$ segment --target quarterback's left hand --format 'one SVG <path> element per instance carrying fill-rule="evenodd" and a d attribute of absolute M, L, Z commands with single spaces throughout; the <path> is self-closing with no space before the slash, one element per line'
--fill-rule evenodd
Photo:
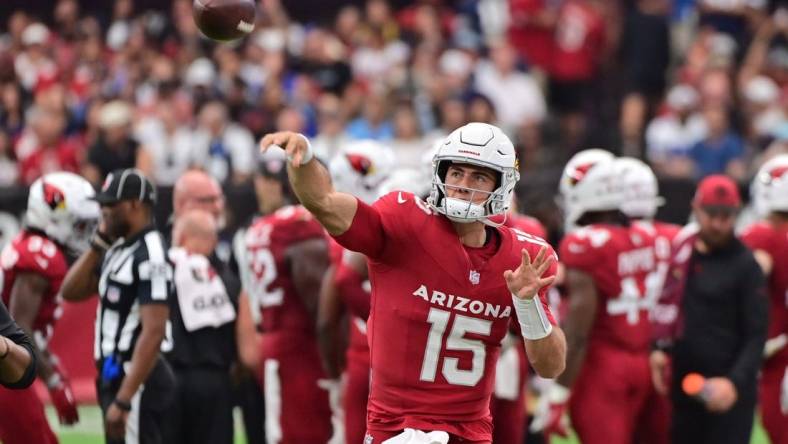
<path fill-rule="evenodd" d="M 79 420 L 79 416 L 76 403 L 70 383 L 65 373 L 59 365 L 55 364 L 54 368 L 55 374 L 47 381 L 47 385 L 52 403 L 56 410 L 61 424 L 66 425 L 76 424 Z"/>
<path fill-rule="evenodd" d="M 552 382 L 541 395 L 530 428 L 532 432 L 537 433 L 541 432 L 548 441 L 551 435 L 557 435 L 563 437 L 569 436 L 569 430 L 570 426 L 567 412 L 570 393 L 569 389 L 560 385 L 556 382 Z"/>
<path fill-rule="evenodd" d="M 515 271 L 510 270 L 504 271 L 504 277 L 511 293 L 517 297 L 523 299 L 531 299 L 535 297 L 542 288 L 549 286 L 553 283 L 556 277 L 554 275 L 544 278 L 541 277 L 548 269 L 553 261 L 553 257 L 547 254 L 547 247 L 542 246 L 532 263 L 529 253 L 526 249 L 522 249 L 522 261 L 519 267 Z"/>

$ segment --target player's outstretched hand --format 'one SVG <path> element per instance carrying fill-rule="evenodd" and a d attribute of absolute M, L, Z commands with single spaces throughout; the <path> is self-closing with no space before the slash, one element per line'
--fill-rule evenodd
<path fill-rule="evenodd" d="M 57 359 L 53 356 L 51 360 L 54 372 L 47 384 L 51 401 L 58 415 L 60 423 L 64 425 L 71 425 L 77 423 L 79 420 L 77 405 L 69 379 L 66 373 Z"/>
<path fill-rule="evenodd" d="M 307 139 L 299 133 L 286 131 L 272 133 L 266 134 L 261 140 L 259 145 L 261 153 L 265 153 L 269 149 L 277 147 L 285 150 L 287 158 L 293 168 L 296 168 L 310 160 L 312 156 L 311 148 Z"/>
<path fill-rule="evenodd" d="M 544 278 L 541 277 L 548 269 L 554 259 L 552 256 L 547 254 L 547 248 L 543 246 L 539 251 L 532 263 L 529 253 L 526 249 L 522 249 L 522 261 L 519 267 L 515 271 L 510 270 L 504 271 L 504 277 L 511 293 L 517 297 L 523 299 L 530 299 L 537 295 L 541 289 L 552 284 L 555 279 L 555 275 Z"/>

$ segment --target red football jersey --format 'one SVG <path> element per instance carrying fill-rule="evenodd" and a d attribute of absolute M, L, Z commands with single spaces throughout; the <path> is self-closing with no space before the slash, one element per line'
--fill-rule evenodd
<path fill-rule="evenodd" d="M 360 201 L 350 229 L 336 239 L 347 248 L 368 256 L 372 296 L 372 304 L 368 327 L 372 372 L 370 397 L 368 407 L 368 426 L 370 430 L 396 431 L 408 427 L 427 430 L 442 430 L 469 440 L 491 440 L 491 427 L 489 407 L 500 344 L 514 315 L 511 296 L 503 277 L 504 271 L 517 268 L 521 261 L 521 251 L 524 247 L 533 258 L 547 242 L 517 230 L 502 227 L 495 230 L 501 243 L 488 259 L 476 267 L 449 220 L 433 211 L 422 201 L 410 193 L 394 192 L 383 197 L 371 207 Z M 553 323 L 545 297 L 546 288 L 540 294 L 541 302 Z M 555 261 L 546 275 L 555 273 Z"/>
<path fill-rule="evenodd" d="M 754 250 L 763 250 L 771 256 L 773 264 L 769 279 L 770 300 L 769 315 L 768 338 L 772 338 L 784 333 L 788 333 L 788 226 L 776 227 L 767 222 L 759 222 L 750 226 L 743 232 L 741 237 L 744 243 Z M 785 367 L 788 362 L 788 347 L 785 347 L 764 364 L 765 368 L 775 366 Z"/>
<path fill-rule="evenodd" d="M 559 9 L 554 38 L 554 50 L 552 56 L 550 72 L 551 76 L 558 80 L 565 81 L 589 81 L 595 76 L 598 69 L 598 61 L 605 48 L 606 40 L 604 18 L 594 5 L 588 2 L 576 0 L 564 1 Z"/>
<path fill-rule="evenodd" d="M 286 250 L 297 243 L 312 239 L 326 239 L 324 229 L 311 214 L 301 206 L 286 206 L 270 215 L 259 218 L 250 226 L 245 235 L 245 245 L 249 271 L 249 279 L 247 291 L 252 301 L 256 301 L 261 311 L 262 327 L 268 347 L 264 347 L 264 353 L 268 356 L 283 352 L 297 346 L 297 341 L 288 341 L 286 336 L 305 338 L 314 338 L 314 323 L 296 291 L 294 284 L 295 276 L 291 276 L 286 257 Z"/>
<path fill-rule="evenodd" d="M 562 241 L 559 249 L 562 261 L 568 269 L 577 269 L 592 276 L 599 298 L 596 316 L 590 335 L 591 344 L 598 342 L 635 352 L 647 351 L 650 347 L 651 337 L 649 311 L 661 286 L 654 246 L 654 238 L 636 225 L 629 227 L 601 224 L 587 226 L 567 235 Z"/>
<path fill-rule="evenodd" d="M 526 233 L 543 239 L 547 237 L 547 233 L 545 228 L 538 219 L 530 216 L 520 214 L 510 213 L 506 219 L 504 225 L 508 227 L 518 229 Z"/>
<path fill-rule="evenodd" d="M 21 273 L 35 273 L 47 279 L 49 286 L 45 293 L 34 321 L 32 328 L 48 339 L 51 334 L 56 320 L 60 315 L 60 300 L 58 294 L 68 267 L 65 255 L 57 245 L 42 234 L 26 231 L 22 231 L 5 247 L 0 255 L 0 288 L 3 302 L 9 307 L 12 289 L 17 275 Z"/>

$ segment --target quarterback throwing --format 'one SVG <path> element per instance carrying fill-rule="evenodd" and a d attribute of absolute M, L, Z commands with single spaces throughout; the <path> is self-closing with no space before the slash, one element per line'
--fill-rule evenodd
<path fill-rule="evenodd" d="M 433 160 L 432 191 L 426 203 L 411 193 L 392 191 L 369 206 L 352 195 L 334 191 L 328 171 L 314 159 L 309 141 L 299 133 L 283 132 L 266 135 L 260 143 L 262 151 L 274 145 L 284 148 L 288 157 L 288 176 L 299 200 L 343 247 L 367 255 L 372 293 L 368 332 L 372 376 L 368 406 L 366 443 L 378 444 L 409 429 L 448 434 L 450 443 L 492 443 L 492 426 L 489 408 L 500 344 L 511 322 L 521 329 L 529 362 L 542 377 L 554 378 L 564 370 L 566 351 L 565 340 L 546 303 L 545 294 L 555 278 L 557 255 L 543 239 L 495 223 L 488 218 L 506 213 L 519 176 L 513 144 L 496 126 L 473 122 L 452 132 L 440 147 Z"/>

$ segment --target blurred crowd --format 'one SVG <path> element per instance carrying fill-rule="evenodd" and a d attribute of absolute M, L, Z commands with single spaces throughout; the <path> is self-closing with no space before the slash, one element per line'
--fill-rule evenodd
<path fill-rule="evenodd" d="M 469 120 L 499 124 L 516 143 L 522 172 L 555 170 L 556 178 L 567 159 L 581 148 L 600 146 L 620 154 L 644 158 L 660 176 L 696 179 L 721 172 L 746 182 L 766 157 L 788 150 L 788 7 L 775 0 L 420 0 L 397 9 L 384 0 L 370 0 L 310 23 L 293 21 L 281 0 L 259 0 L 255 32 L 240 41 L 219 44 L 203 38 L 193 22 L 191 0 L 173 0 L 168 12 L 136 10 L 133 0 L 113 0 L 107 21 L 82 13 L 77 0 L 56 0 L 51 24 L 21 10 L 12 13 L 0 38 L 0 186 L 28 185 L 46 172 L 74 171 L 98 185 L 110 170 L 136 166 L 160 185 L 171 185 L 188 167 L 201 167 L 225 185 L 249 181 L 256 161 L 256 140 L 273 130 L 299 131 L 314 138 L 317 155 L 326 161 L 348 139 L 376 139 L 392 146 L 402 167 L 418 167 L 422 156 L 434 142 Z"/>

